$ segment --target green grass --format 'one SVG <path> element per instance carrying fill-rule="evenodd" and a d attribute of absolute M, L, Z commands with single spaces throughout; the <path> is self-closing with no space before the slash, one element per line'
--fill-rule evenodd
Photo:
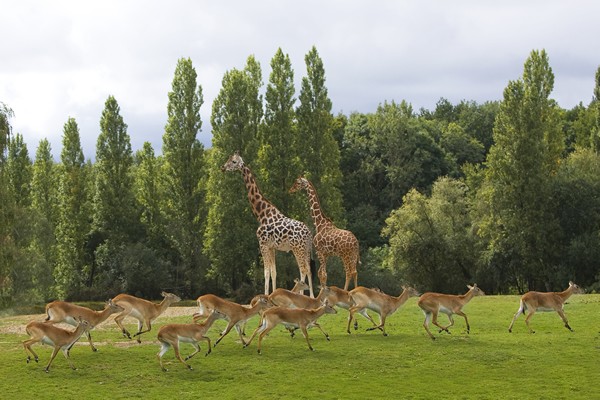
<path fill-rule="evenodd" d="M 506 331 L 518 304 L 518 296 L 490 296 L 474 298 L 464 309 L 471 323 L 471 334 L 466 334 L 464 320 L 457 316 L 451 335 L 435 333 L 438 339 L 431 341 L 422 326 L 423 318 L 414 298 L 387 320 L 388 337 L 383 337 L 379 331 L 364 332 L 369 323 L 359 315 L 360 330 L 346 334 L 347 311 L 340 309 L 337 315 L 326 315 L 319 321 L 332 338 L 329 343 L 316 328 L 308 331 L 315 351 L 310 353 L 300 333 L 293 339 L 280 328 L 276 328 L 263 340 L 263 355 L 257 355 L 255 342 L 243 350 L 233 330 L 207 358 L 204 351 L 189 361 L 195 370 L 189 371 L 175 359 L 172 349 L 163 357 L 170 372 L 162 373 L 155 357 L 159 347 L 155 339 L 158 326 L 170 322 L 188 322 L 190 317 L 158 318 L 152 332 L 144 335 L 144 344 L 126 346 L 112 319 L 92 332 L 100 352 L 93 353 L 86 344 L 74 346 L 70 356 L 78 369 L 72 372 L 61 353 L 56 357 L 48 375 L 43 371 L 52 350 L 48 346 L 34 345 L 40 357 L 40 364 L 25 362 L 26 355 L 21 343 L 28 336 L 10 331 L 11 326 L 24 327 L 29 317 L 15 316 L 0 318 L 0 385 L 2 398 L 23 399 L 83 398 L 88 399 L 157 399 L 279 399 L 283 398 L 320 399 L 376 398 L 383 399 L 600 399 L 598 380 L 600 373 L 600 295 L 579 295 L 571 298 L 564 309 L 575 332 L 566 330 L 556 313 L 538 313 L 531 319 L 536 334 L 528 334 L 522 315 L 517 321 L 511 335 Z M 219 320 L 208 334 L 214 341 L 225 324 Z M 184 356 L 192 351 L 192 346 L 182 344 Z M 249 335 L 258 322 L 254 318 L 248 325 Z"/>

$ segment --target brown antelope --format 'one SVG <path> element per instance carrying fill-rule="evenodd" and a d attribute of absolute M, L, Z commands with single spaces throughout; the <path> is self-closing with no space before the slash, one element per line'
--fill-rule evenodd
<path fill-rule="evenodd" d="M 125 309 L 122 307 L 112 302 L 112 300 L 108 300 L 103 311 L 95 311 L 88 308 L 71 303 L 62 301 L 54 301 L 46 305 L 45 309 L 47 314 L 45 321 L 54 324 L 63 322 L 74 326 L 78 325 L 77 316 L 87 321 L 94 327 L 105 321 L 111 314 L 121 312 Z M 93 345 L 90 330 L 85 332 L 91 348 L 94 352 L 98 349 Z"/>
<path fill-rule="evenodd" d="M 232 302 L 211 294 L 208 294 L 198 297 L 197 301 L 199 309 L 199 313 L 195 313 L 193 317 L 194 321 L 204 318 L 217 310 L 221 318 L 228 321 L 228 325 L 214 344 L 215 347 L 230 331 L 234 326 L 238 333 L 242 344 L 245 345 L 242 332 L 243 325 L 251 318 L 266 309 L 272 306 L 272 304 L 265 295 L 259 297 L 255 303 L 249 307 Z"/>
<path fill-rule="evenodd" d="M 395 312 L 411 297 L 420 295 L 414 288 L 403 286 L 403 292 L 397 297 L 391 296 L 378 290 L 360 286 L 350 290 L 349 295 L 354 303 L 349 309 L 349 315 L 348 319 L 347 332 L 350 333 L 350 326 L 355 313 L 359 313 L 372 322 L 374 326 L 366 329 L 368 331 L 378 329 L 382 331 L 384 336 L 388 335 L 385 331 L 385 321 L 387 317 Z M 380 323 L 376 324 L 366 311 L 368 309 L 380 314 Z M 355 319 L 355 331 L 359 327 Z"/>
<path fill-rule="evenodd" d="M 120 294 L 111 300 L 125 310 L 115 317 L 115 321 L 125 337 L 132 338 L 130 332 L 121 324 L 125 317 L 130 316 L 138 320 L 138 332 L 132 336 L 137 338 L 138 343 L 142 343 L 138 336 L 151 330 L 151 322 L 166 310 L 172 303 L 178 302 L 182 299 L 173 293 L 162 292 L 161 294 L 164 298 L 160 304 L 156 304 L 149 301 L 126 294 Z M 145 322 L 148 329 L 141 331 Z"/>
<path fill-rule="evenodd" d="M 301 329 L 301 330 L 310 350 L 314 351 L 310 343 L 308 336 L 307 329 L 314 326 L 320 329 L 328 341 L 330 340 L 329 336 L 316 321 L 324 314 L 334 314 L 338 312 L 326 302 L 316 309 L 289 308 L 283 307 L 273 307 L 264 311 L 260 324 L 256 329 L 244 347 L 249 345 L 257 334 L 259 334 L 257 351 L 261 355 L 261 346 L 264 336 L 276 326 L 283 323 L 288 329 Z"/>
<path fill-rule="evenodd" d="M 435 341 L 435 338 L 429 330 L 429 325 L 430 321 L 440 329 L 440 332 L 445 331 L 450 334 L 448 328 L 454 325 L 453 313 L 464 317 L 468 334 L 470 331 L 470 326 L 466 315 L 461 309 L 475 296 L 482 296 L 486 294 L 475 284 L 473 286 L 467 285 L 469 291 L 463 295 L 452 295 L 428 292 L 423 294 L 418 301 L 418 305 L 423 311 L 425 315 L 425 319 L 423 326 L 431 338 Z M 445 313 L 448 317 L 450 324 L 445 327 L 439 324 L 437 320 L 439 312 Z"/>
<path fill-rule="evenodd" d="M 349 291 L 343 289 L 336 286 L 328 286 L 329 291 L 326 296 L 326 299 L 329 304 L 348 310 L 349 310 L 352 305 L 354 305 L 354 301 L 353 301 Z"/>
<path fill-rule="evenodd" d="M 205 356 L 211 353 L 211 345 L 210 338 L 205 335 L 216 320 L 224 317 L 219 311 L 214 310 L 205 321 L 200 323 L 178 324 L 168 324 L 161 327 L 158 332 L 157 337 L 161 345 L 160 351 L 156 354 L 162 370 L 165 372 L 169 371 L 163 365 L 162 360 L 162 356 L 167 352 L 170 347 L 173 347 L 177 359 L 186 366 L 190 370 L 194 369 L 190 365 L 185 362 L 190 359 L 200 351 L 199 340 L 205 340 L 208 344 L 208 349 Z M 180 342 L 189 343 L 195 348 L 195 351 L 184 359 L 181 357 L 179 347 Z"/>
<path fill-rule="evenodd" d="M 307 296 L 303 294 L 280 288 L 276 289 L 269 295 L 269 299 L 274 305 L 289 308 L 294 308 L 315 309 L 321 306 L 326 297 L 328 296 L 330 291 L 328 287 L 324 286 L 320 290 L 319 294 L 316 298 Z"/>
<path fill-rule="evenodd" d="M 27 354 L 27 363 L 31 361 L 30 352 L 37 364 L 39 359 L 37 354 L 31 349 L 31 345 L 40 342 L 54 347 L 51 357 L 44 371 L 49 372 L 50 366 L 59 351 L 62 350 L 65 357 L 74 371 L 76 369 L 70 359 L 69 352 L 74 343 L 80 338 L 82 334 L 93 327 L 88 321 L 78 318 L 78 324 L 74 331 L 69 331 L 44 322 L 34 321 L 27 324 L 26 331 L 31 338 L 22 342 Z"/>
<path fill-rule="evenodd" d="M 294 281 L 295 283 L 294 287 L 289 291 L 294 293 L 303 294 L 304 290 L 309 289 L 309 285 L 307 283 L 296 278 Z M 273 305 L 270 299 L 269 295 L 260 294 L 253 297 L 250 302 L 249 307 L 251 307 L 256 304 L 256 302 L 263 298 L 272 305 Z M 245 331 L 245 322 L 242 326 L 242 335 L 246 336 Z M 283 292 L 281 291 L 287 292 L 287 290 L 283 289 L 277 293 Z M 292 337 L 293 335 L 293 331 L 291 331 Z"/>
<path fill-rule="evenodd" d="M 531 329 L 529 322 L 536 311 L 556 311 L 559 315 L 564 323 L 565 327 L 571 331 L 573 331 L 568 322 L 563 310 L 564 303 L 571 295 L 584 293 L 585 291 L 573 282 L 569 282 L 569 287 L 565 290 L 561 292 L 543 292 L 529 291 L 522 296 L 520 302 L 520 306 L 513 318 L 508 330 L 512 332 L 513 325 L 518 316 L 528 311 L 528 314 L 525 320 L 526 324 L 531 334 L 536 332 Z"/>

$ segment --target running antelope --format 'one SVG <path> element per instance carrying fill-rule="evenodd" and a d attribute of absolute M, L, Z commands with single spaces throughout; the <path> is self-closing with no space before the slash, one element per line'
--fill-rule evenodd
<path fill-rule="evenodd" d="M 111 300 L 125 310 L 115 317 L 115 321 L 121 330 L 124 336 L 130 339 L 132 338 L 131 333 L 121 324 L 125 317 L 130 316 L 138 320 L 138 331 L 132 336 L 137 338 L 138 343 L 141 343 L 140 335 L 151 330 L 151 322 L 164 312 L 171 304 L 182 300 L 177 295 L 170 293 L 162 292 L 161 294 L 164 298 L 160 304 L 156 304 L 149 301 L 126 294 L 120 294 Z M 141 331 L 145 322 L 148 329 Z"/>
<path fill-rule="evenodd" d="M 347 332 L 350 333 L 350 326 L 355 313 L 359 313 L 372 322 L 374 326 L 367 329 L 368 331 L 378 329 L 382 331 L 384 336 L 388 336 L 385 330 L 385 321 L 387 317 L 395 312 L 411 297 L 420 295 L 414 288 L 403 286 L 403 292 L 397 297 L 391 296 L 375 289 L 371 289 L 360 286 L 351 290 L 349 294 L 354 303 L 349 309 L 349 315 L 348 319 Z M 378 326 L 366 311 L 366 309 L 370 309 L 380 315 L 380 322 Z M 359 327 L 355 319 L 355 331 Z"/>
<path fill-rule="evenodd" d="M 449 328 L 454 325 L 454 320 L 452 316 L 454 314 L 464 317 L 468 334 L 470 331 L 470 326 L 466 315 L 461 309 L 475 296 L 482 296 L 486 294 L 475 284 L 473 286 L 467 285 L 469 291 L 463 295 L 452 295 L 428 292 L 423 294 L 418 301 L 418 305 L 423 311 L 425 315 L 425 319 L 423 325 L 432 340 L 436 340 L 429 329 L 429 323 L 431 322 L 439 328 L 440 332 L 445 331 L 450 334 Z M 439 324 L 437 320 L 439 312 L 445 313 L 448 317 L 450 324 L 445 327 Z"/>
<path fill-rule="evenodd" d="M 513 325 L 518 316 L 528 311 L 528 314 L 525 320 L 526 324 L 531 334 L 536 332 L 531 329 L 529 322 L 536 311 L 556 311 L 564 322 L 564 326 L 571 331 L 573 331 L 568 322 L 563 310 L 564 303 L 571 295 L 584 293 L 585 291 L 573 282 L 569 282 L 569 287 L 565 290 L 561 292 L 541 292 L 531 291 L 526 293 L 521 297 L 519 309 L 514 316 L 508 330 L 512 332 Z"/>
<path fill-rule="evenodd" d="M 207 341 L 208 345 L 206 356 L 211 353 L 211 345 L 210 338 L 205 335 L 216 320 L 225 317 L 218 311 L 214 310 L 206 320 L 200 323 L 178 324 L 168 324 L 161 327 L 158 332 L 157 337 L 160 343 L 161 347 L 157 355 L 161 369 L 165 372 L 169 371 L 163 366 L 162 359 L 163 355 L 167 352 L 170 347 L 173 347 L 177 359 L 186 366 L 190 370 L 194 369 L 190 365 L 185 362 L 197 354 L 200 350 L 198 343 L 201 339 Z M 184 359 L 181 357 L 179 347 L 180 342 L 189 343 L 195 348 L 195 351 Z"/>
<path fill-rule="evenodd" d="M 27 334 L 30 335 L 30 339 L 23 341 L 23 345 L 27 354 L 27 364 L 31 359 L 29 354 L 33 355 L 36 364 L 39 359 L 38 355 L 31 349 L 31 345 L 40 342 L 54 347 L 51 357 L 44 371 L 49 372 L 50 366 L 60 349 L 69 363 L 70 367 L 74 370 L 76 369 L 71 360 L 69 354 L 70 349 L 81 336 L 85 332 L 93 327 L 89 322 L 77 317 L 78 324 L 74 331 L 69 331 L 44 322 L 34 321 L 27 324 L 26 329 Z"/>
<path fill-rule="evenodd" d="M 324 314 L 337 314 L 336 310 L 328 304 L 325 303 L 316 309 L 289 308 L 283 307 L 273 307 L 264 311 L 260 324 L 256 329 L 244 347 L 249 345 L 257 334 L 259 334 L 257 351 L 261 355 L 261 346 L 264 336 L 276 326 L 283 323 L 288 329 L 301 329 L 301 330 L 310 350 L 314 351 L 309 341 L 307 329 L 314 326 L 320 329 L 328 341 L 330 340 L 329 336 L 316 321 Z"/>
<path fill-rule="evenodd" d="M 196 321 L 206 317 L 217 310 L 221 318 L 228 321 L 228 325 L 214 344 L 215 347 L 230 331 L 234 326 L 238 333 L 242 344 L 245 345 L 243 337 L 243 325 L 251 318 L 273 305 L 266 296 L 259 297 L 255 303 L 249 307 L 238 304 L 221 298 L 212 294 L 208 294 L 198 297 L 197 301 L 200 312 L 194 314 L 193 319 Z"/>
<path fill-rule="evenodd" d="M 95 311 L 88 308 L 71 303 L 62 301 L 54 301 L 46 305 L 45 309 L 47 316 L 45 320 L 46 322 L 54 324 L 63 322 L 75 326 L 79 324 L 77 316 L 89 322 L 92 327 L 97 326 L 108 318 L 112 314 L 124 311 L 124 308 L 116 304 L 111 300 L 107 300 L 105 307 L 102 311 Z M 91 348 L 94 352 L 98 350 L 93 344 L 90 331 L 88 329 L 85 333 L 88 339 Z"/>

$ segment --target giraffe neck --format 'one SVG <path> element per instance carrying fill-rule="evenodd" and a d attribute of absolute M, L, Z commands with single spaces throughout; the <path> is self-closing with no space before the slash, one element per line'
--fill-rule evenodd
<path fill-rule="evenodd" d="M 261 193 L 254 177 L 249 167 L 245 165 L 242 168 L 242 174 L 247 191 L 248 199 L 251 205 L 253 214 L 257 219 L 259 223 L 263 224 L 267 218 L 280 213 L 278 209 L 267 200 Z"/>
<path fill-rule="evenodd" d="M 318 231 L 332 222 L 326 217 L 322 211 L 318 197 L 317 193 L 313 185 L 309 182 L 306 189 L 307 191 L 310 206 L 311 210 L 311 213 L 316 230 Z"/>

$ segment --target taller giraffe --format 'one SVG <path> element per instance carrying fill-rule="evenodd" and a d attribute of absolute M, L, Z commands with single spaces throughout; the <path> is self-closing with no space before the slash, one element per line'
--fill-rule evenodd
<path fill-rule="evenodd" d="M 259 222 L 259 226 L 256 232 L 264 265 L 265 287 L 265 294 L 269 294 L 269 279 L 271 279 L 273 291 L 276 287 L 276 262 L 275 251 L 278 250 L 287 252 L 292 251 L 295 257 L 299 267 L 301 281 L 305 282 L 305 277 L 308 277 L 310 296 L 314 297 L 312 278 L 310 267 L 310 257 L 312 246 L 312 233 L 304 223 L 287 217 L 282 213 L 262 195 L 249 167 L 245 165 L 239 153 L 235 152 L 222 167 L 222 171 L 241 171 L 248 194 L 248 199 L 251 205 L 253 213 Z"/>
<path fill-rule="evenodd" d="M 307 192 L 313 220 L 316 232 L 314 239 L 314 244 L 320 265 L 318 273 L 321 286 L 325 286 L 327 282 L 326 262 L 328 257 L 333 255 L 338 256 L 342 259 L 346 276 L 344 290 L 348 290 L 350 281 L 353 279 L 355 288 L 357 285 L 357 272 L 356 268 L 359 261 L 359 245 L 358 241 L 353 233 L 347 230 L 337 228 L 331 220 L 325 216 L 322 211 L 316 190 L 310 181 L 301 176 L 296 180 L 294 184 L 290 189 L 290 194 L 303 189 Z"/>

